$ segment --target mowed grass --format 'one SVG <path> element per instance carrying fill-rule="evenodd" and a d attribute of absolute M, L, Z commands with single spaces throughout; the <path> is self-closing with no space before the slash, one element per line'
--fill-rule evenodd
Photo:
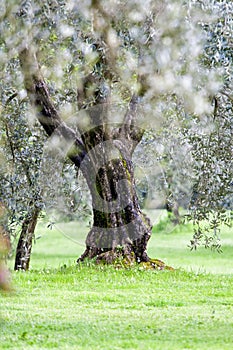
<path fill-rule="evenodd" d="M 75 260 L 84 250 L 84 238 L 89 228 L 84 224 L 76 223 L 62 224 L 52 230 L 47 229 L 44 224 L 40 223 L 37 230 L 37 236 L 42 235 L 34 246 L 31 263 L 31 271 L 27 273 L 13 273 L 13 283 L 16 291 L 12 295 L 0 296 L 0 349 L 149 349 L 161 349 L 165 350 L 176 349 L 233 349 L 233 240 L 231 229 L 223 229 L 223 254 L 202 249 L 192 253 L 187 247 L 191 234 L 189 225 L 166 233 L 154 233 L 149 244 L 149 256 L 161 259 L 176 268 L 176 271 L 145 271 L 137 267 L 127 270 L 117 270 L 112 267 L 95 266 L 87 263 L 79 266 L 75 266 Z"/>

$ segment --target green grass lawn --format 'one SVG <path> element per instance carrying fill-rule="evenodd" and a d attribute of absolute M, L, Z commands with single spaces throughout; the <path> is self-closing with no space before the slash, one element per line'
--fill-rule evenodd
<path fill-rule="evenodd" d="M 37 236 L 41 236 L 34 246 L 31 262 L 31 271 L 27 273 L 19 272 L 13 274 L 13 283 L 16 291 L 11 295 L 0 295 L 0 349 L 120 349 L 161 349 L 165 350 L 176 349 L 233 349 L 233 238 L 229 229 L 223 229 L 223 254 L 202 249 L 192 253 L 187 247 L 191 234 L 189 226 L 169 233 L 154 233 L 149 244 L 149 256 L 163 260 L 177 269 L 176 271 L 144 271 L 137 267 L 129 270 L 117 270 L 111 267 L 98 267 L 86 264 L 76 267 L 75 260 L 84 251 L 84 238 L 89 228 L 84 224 L 70 223 L 61 225 L 50 231 L 44 224 L 40 223 L 37 230 Z"/>

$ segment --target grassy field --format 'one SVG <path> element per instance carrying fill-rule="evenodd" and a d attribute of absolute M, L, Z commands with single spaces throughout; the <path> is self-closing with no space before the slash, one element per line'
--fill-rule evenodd
<path fill-rule="evenodd" d="M 163 350 L 178 349 L 233 349 L 233 239 L 229 228 L 223 231 L 223 254 L 202 249 L 192 253 L 187 247 L 191 234 L 189 226 L 169 233 L 154 233 L 149 246 L 149 256 L 158 258 L 175 267 L 177 271 L 144 271 L 137 267 L 129 270 L 117 270 L 111 267 L 97 267 L 91 264 L 87 264 L 76 267 L 74 262 L 84 249 L 84 237 L 89 228 L 85 225 L 71 223 L 49 230 L 41 222 L 37 230 L 37 236 L 41 236 L 34 246 L 31 264 L 31 271 L 27 273 L 13 273 L 13 280 L 15 291 L 12 295 L 0 296 L 0 349 L 129 349 L 159 349 Z"/>

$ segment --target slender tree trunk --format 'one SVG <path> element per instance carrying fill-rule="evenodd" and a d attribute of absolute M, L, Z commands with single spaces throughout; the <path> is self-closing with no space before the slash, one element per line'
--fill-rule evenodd
<path fill-rule="evenodd" d="M 23 270 L 27 271 L 29 269 L 30 259 L 31 255 L 32 245 L 35 229 L 40 211 L 40 209 L 39 208 L 35 208 L 33 212 L 25 219 L 22 225 L 21 233 L 19 239 L 16 251 L 16 254 L 14 270 Z"/>

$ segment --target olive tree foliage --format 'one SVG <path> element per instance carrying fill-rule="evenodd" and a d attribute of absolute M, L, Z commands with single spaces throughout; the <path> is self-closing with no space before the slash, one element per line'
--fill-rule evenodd
<path fill-rule="evenodd" d="M 31 130 L 25 117 L 25 103 L 15 91 L 12 86 L 7 84 L 7 79 L 3 79 L 1 83 L 1 146 L 1 151 L 5 158 L 1 163 L 1 170 L 0 174 L 1 178 L 1 197 L 8 209 L 9 215 L 9 230 L 15 223 L 23 221 L 25 217 L 34 207 L 36 201 L 40 207 L 40 199 L 38 185 L 37 181 L 40 161 L 42 153 L 41 146 L 41 133 L 36 130 Z M 11 70 L 12 75 L 15 73 Z"/>
<path fill-rule="evenodd" d="M 197 225 L 191 245 L 194 249 L 202 240 L 206 246 L 210 245 L 220 249 L 219 234 L 219 228 L 222 222 L 228 225 L 232 225 L 233 195 L 233 111 L 232 107 L 233 99 L 233 48 L 233 6 L 232 2 L 224 1 L 197 1 L 198 5 L 207 12 L 213 14 L 213 19 L 209 24 L 204 21 L 200 23 L 206 35 L 206 40 L 203 52 L 200 59 L 201 64 L 209 69 L 220 71 L 221 81 L 221 86 L 212 98 L 212 104 L 213 108 L 212 113 L 207 115 L 202 130 L 198 129 L 198 122 L 188 132 L 187 137 L 189 141 L 193 146 L 194 172 L 196 179 L 194 182 L 194 191 L 190 206 L 192 218 Z M 205 224 L 199 224 L 204 220 Z"/>
<path fill-rule="evenodd" d="M 190 113 L 185 110 L 182 101 L 170 97 L 171 104 L 163 110 L 167 117 L 165 123 L 150 137 L 148 142 L 144 142 L 143 147 L 150 149 L 150 153 L 156 155 L 155 170 L 156 178 L 155 187 L 163 190 L 162 200 L 158 201 L 158 205 L 165 204 L 167 195 L 171 205 L 175 202 L 186 205 L 188 201 L 189 214 L 184 217 L 192 220 L 194 225 L 194 235 L 190 245 L 191 249 L 196 249 L 198 245 L 203 244 L 207 247 L 220 249 L 220 227 L 222 223 L 232 225 L 233 191 L 233 174 L 232 157 L 233 153 L 232 110 L 232 57 L 233 53 L 232 46 L 232 31 L 233 27 L 232 4 L 227 1 L 193 1 L 190 6 L 196 6 L 207 14 L 211 14 L 211 18 L 200 18 L 199 25 L 203 30 L 205 37 L 204 47 L 198 61 L 201 67 L 217 73 L 219 79 L 213 80 L 213 84 L 219 82 L 220 84 L 215 94 L 210 94 L 211 107 L 207 113 L 202 114 L 201 119 L 198 113 Z M 166 123 L 170 123 L 170 129 Z M 169 186 L 167 179 L 171 181 Z M 146 162 L 143 157 L 142 163 Z"/>
<path fill-rule="evenodd" d="M 16 91 L 17 95 L 10 103 L 20 122 L 18 105 L 23 99 L 23 107 L 30 110 L 29 116 L 30 130 L 34 130 L 36 112 L 32 112 L 26 96 L 32 94 L 32 85 L 30 85 L 30 69 L 38 76 L 43 76 L 43 85 L 49 93 L 49 105 L 59 112 L 60 117 L 69 125 L 71 116 L 77 115 L 75 122 L 70 124 L 79 139 L 84 131 L 88 134 L 89 129 L 103 124 L 114 140 L 114 135 L 125 129 L 135 136 L 136 144 L 141 140 L 146 149 L 150 148 L 154 150 L 148 153 L 157 163 L 161 162 L 167 165 L 161 168 L 165 179 L 184 177 L 188 174 L 196 187 L 190 214 L 196 223 L 203 219 L 215 218 L 214 233 L 220 220 L 223 207 L 222 203 L 230 189 L 231 173 L 231 114 L 232 103 L 231 90 L 231 63 L 230 57 L 231 39 L 232 23 L 230 7 L 222 1 L 146 1 L 84 1 L 80 2 L 59 0 L 43 1 L 12 1 L 2 1 L 1 18 L 1 29 L 2 37 L 0 54 L 2 67 L 1 72 L 3 79 L 2 91 L 6 91 L 4 84 L 8 84 L 12 96 Z M 108 116 L 97 117 L 94 122 L 88 113 L 81 113 L 81 111 L 100 109 L 103 103 L 112 109 Z M 199 225 L 193 241 L 193 247 L 203 237 Z M 168 196 L 174 195 L 177 186 L 170 185 Z M 13 75 L 7 68 L 13 61 L 15 66 Z M 2 118 L 11 119 L 10 115 L 4 113 Z M 35 90 L 34 104 L 39 101 Z M 147 136 L 152 133 L 154 142 Z M 52 130 L 47 128 L 50 137 Z"/>

